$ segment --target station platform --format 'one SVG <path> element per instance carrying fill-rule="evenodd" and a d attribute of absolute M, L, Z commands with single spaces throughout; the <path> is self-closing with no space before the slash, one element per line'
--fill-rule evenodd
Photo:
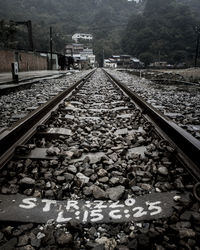
<path fill-rule="evenodd" d="M 0 95 L 6 94 L 10 92 L 10 91 L 22 89 L 22 88 L 31 86 L 32 84 L 36 83 L 41 80 L 48 79 L 54 79 L 59 78 L 65 75 L 70 74 L 71 74 L 72 71 L 67 70 L 63 71 L 53 71 L 55 70 L 50 71 L 44 70 L 46 71 L 38 71 L 20 72 L 19 75 L 19 81 L 17 82 L 13 82 L 12 79 L 12 74 L 10 73 L 0 73 Z"/>
<path fill-rule="evenodd" d="M 35 71 L 19 72 L 19 82 L 27 81 L 28 80 L 32 80 L 37 78 L 41 78 L 50 76 L 64 74 L 70 71 L 66 71 L 50 70 L 43 70 L 41 71 Z M 13 84 L 12 77 L 12 73 L 10 72 L 6 73 L 0 73 L 0 85 L 9 84 Z"/>

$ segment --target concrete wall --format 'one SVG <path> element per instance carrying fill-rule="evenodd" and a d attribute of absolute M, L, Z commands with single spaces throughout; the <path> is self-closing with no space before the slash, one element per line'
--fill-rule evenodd
<path fill-rule="evenodd" d="M 0 72 L 10 72 L 11 70 L 11 62 L 14 62 L 14 51 L 6 50 L 0 50 Z"/>
<path fill-rule="evenodd" d="M 38 53 L 32 52 L 18 51 L 12 50 L 0 49 L 0 72 L 11 72 L 11 63 L 17 61 L 19 62 L 19 70 L 22 71 L 42 70 L 46 70 L 47 68 L 47 57 L 42 56 Z"/>

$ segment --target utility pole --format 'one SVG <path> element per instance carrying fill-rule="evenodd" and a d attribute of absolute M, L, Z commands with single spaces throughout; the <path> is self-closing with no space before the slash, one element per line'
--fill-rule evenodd
<path fill-rule="evenodd" d="M 53 68 L 53 47 L 52 42 L 53 44 L 52 33 L 52 27 L 50 27 L 50 70 L 54 69 Z"/>
<path fill-rule="evenodd" d="M 198 25 L 195 29 L 195 30 L 197 34 L 197 41 L 196 48 L 195 63 L 195 67 L 197 67 L 197 62 L 199 53 L 199 49 L 200 35 L 200 28 Z"/>
<path fill-rule="evenodd" d="M 102 57 L 103 61 L 103 63 L 102 64 L 104 68 L 104 59 L 105 57 L 104 52 L 104 48 L 103 50 L 103 59 Z"/>
<path fill-rule="evenodd" d="M 29 20 L 27 21 L 27 25 L 29 40 L 29 45 L 32 52 L 34 49 L 33 43 L 32 30 L 32 24 L 31 20 Z"/>

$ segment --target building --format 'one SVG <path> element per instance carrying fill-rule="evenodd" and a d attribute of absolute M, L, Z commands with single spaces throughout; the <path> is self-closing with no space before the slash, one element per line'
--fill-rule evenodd
<path fill-rule="evenodd" d="M 77 43 L 79 39 L 82 39 L 88 41 L 92 41 L 93 40 L 93 36 L 90 34 L 80 33 L 76 33 L 72 36 L 72 40 L 73 40 Z"/>
<path fill-rule="evenodd" d="M 105 59 L 104 62 L 104 67 L 107 68 L 113 68 L 113 69 L 117 68 L 117 64 L 114 59 L 110 58 L 109 59 Z"/>
<path fill-rule="evenodd" d="M 113 66 L 111 67 L 115 67 L 116 64 L 118 68 L 119 67 L 127 67 L 131 65 L 131 56 L 129 55 L 113 55 L 112 57 L 107 60 L 110 60 L 104 63 L 108 64 Z"/>
<path fill-rule="evenodd" d="M 113 55 L 112 57 L 104 60 L 104 67 L 115 68 L 119 67 L 120 68 L 142 68 L 144 66 L 142 62 L 138 59 L 129 55 Z"/>
<path fill-rule="evenodd" d="M 130 66 L 131 62 L 131 56 L 129 55 L 120 55 L 120 61 L 118 62 L 118 66 L 126 67 Z"/>
<path fill-rule="evenodd" d="M 83 44 L 69 44 L 71 45 L 66 45 L 65 52 L 65 56 L 68 57 L 72 57 L 74 58 L 74 62 L 79 62 L 81 58 L 79 57 L 81 57 L 80 53 L 84 50 L 84 48 Z"/>
<path fill-rule="evenodd" d="M 91 49 L 85 48 L 87 49 L 82 49 L 84 50 L 80 52 L 81 61 L 82 60 L 87 60 L 88 58 L 89 57 L 93 55 L 93 50 Z"/>
<path fill-rule="evenodd" d="M 96 57 L 93 53 L 93 55 L 89 55 L 88 58 L 91 66 L 93 69 L 96 65 Z"/>
<path fill-rule="evenodd" d="M 74 44 L 66 45 L 65 50 L 65 52 L 66 56 L 79 55 L 80 55 L 80 51 L 81 53 L 84 49 L 84 45 L 83 44 L 79 44 L 73 43 Z"/>
<path fill-rule="evenodd" d="M 85 69 L 87 64 L 87 67 L 95 67 L 96 60 L 96 56 L 93 53 L 93 49 L 86 48 L 85 49 L 83 44 L 73 44 L 69 45 L 66 45 L 66 50 L 65 48 L 66 53 L 66 57 L 73 57 L 75 63 L 79 65 L 77 66 L 80 68 L 84 68 L 81 66 L 83 66 L 83 64 Z"/>
<path fill-rule="evenodd" d="M 114 55 L 110 58 L 113 59 L 116 63 L 120 62 L 120 55 Z"/>
<path fill-rule="evenodd" d="M 81 52 L 80 53 L 81 62 L 87 61 L 89 63 L 90 67 L 94 68 L 95 67 L 96 57 L 93 53 L 93 50 L 91 49 L 85 48 L 87 49 L 85 49 Z"/>
<path fill-rule="evenodd" d="M 143 63 L 137 58 L 131 58 L 130 62 L 131 60 L 131 66 L 130 64 L 131 68 L 134 68 L 136 69 L 139 68 L 137 69 L 142 68 L 144 67 L 144 63 Z"/>
<path fill-rule="evenodd" d="M 126 0 L 129 2 L 134 2 L 138 3 L 142 0 Z"/>
<path fill-rule="evenodd" d="M 91 66 L 94 67 L 95 67 L 96 57 L 93 53 L 93 50 L 91 49 L 85 48 L 87 49 L 85 49 L 81 52 L 80 53 L 80 57 L 81 61 L 88 61 Z"/>
<path fill-rule="evenodd" d="M 156 62 L 152 63 L 148 66 L 150 67 L 155 68 L 167 68 L 168 63 L 164 61 L 158 61 Z"/>
<path fill-rule="evenodd" d="M 59 58 L 64 56 L 63 54 L 57 53 L 52 53 L 52 70 L 58 70 L 60 69 Z M 39 50 L 36 52 L 40 53 L 41 56 L 46 57 L 47 63 L 47 69 L 50 70 L 51 68 L 51 53 L 48 51 L 39 51 Z"/>

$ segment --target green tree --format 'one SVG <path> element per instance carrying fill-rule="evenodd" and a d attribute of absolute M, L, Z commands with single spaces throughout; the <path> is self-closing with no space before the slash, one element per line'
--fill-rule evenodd
<path fill-rule="evenodd" d="M 141 61 L 145 63 L 145 66 L 147 66 L 153 61 L 154 57 L 154 55 L 152 53 L 148 52 L 143 52 L 145 53 L 141 53 L 140 56 Z"/>
<path fill-rule="evenodd" d="M 170 0 L 166 1 L 160 0 L 147 0 L 143 15 L 131 17 L 123 38 L 122 39 L 122 43 L 125 53 L 128 53 L 138 57 L 146 63 L 160 60 L 168 61 L 172 63 L 184 62 L 191 62 L 194 53 L 196 36 L 194 30 L 195 20 L 188 6 L 179 3 L 175 0 Z"/>
<path fill-rule="evenodd" d="M 69 37 L 76 33 L 91 33 L 95 36 L 94 47 L 95 51 L 100 55 L 98 41 L 102 41 L 105 46 L 105 50 L 108 56 L 111 53 L 118 53 L 121 48 L 121 34 L 129 18 L 132 14 L 141 10 L 142 4 L 138 5 L 134 2 L 129 2 L 125 0 L 56 0 L 0 0 L 0 16 L 6 20 L 22 21 L 31 20 L 33 25 L 33 35 L 35 48 L 39 50 L 45 50 L 49 49 L 49 27 L 52 26 L 55 33 L 63 34 L 59 36 L 54 37 L 54 48 L 58 51 L 63 51 L 66 42 L 70 41 Z M 25 29 L 17 27 L 17 33 L 15 37 L 17 48 L 27 48 L 26 39 L 27 41 L 27 33 Z"/>

